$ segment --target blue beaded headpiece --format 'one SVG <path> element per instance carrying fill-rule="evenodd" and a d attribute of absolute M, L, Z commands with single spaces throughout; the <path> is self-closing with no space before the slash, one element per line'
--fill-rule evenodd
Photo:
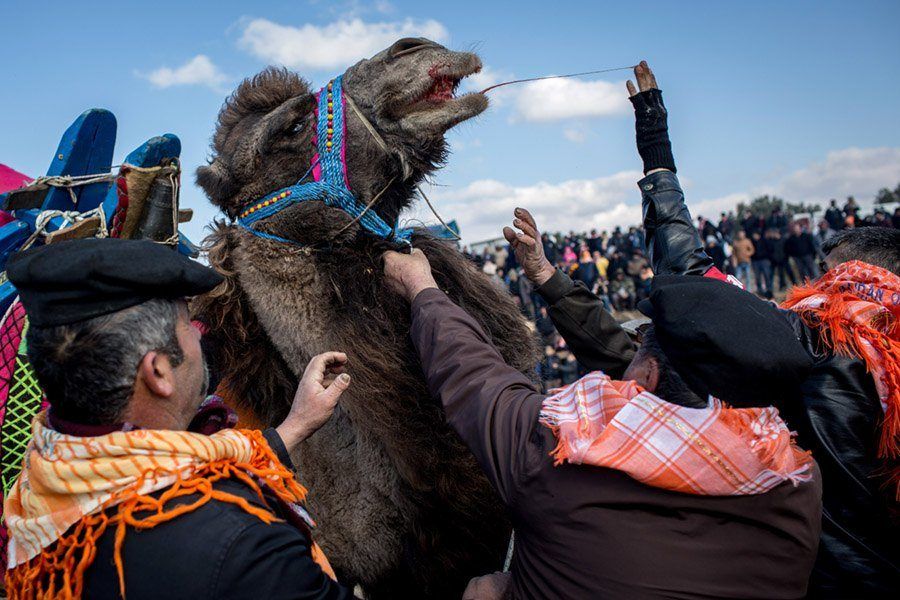
<path fill-rule="evenodd" d="M 326 205 L 340 208 L 359 221 L 363 229 L 372 235 L 391 241 L 409 244 L 411 229 L 398 230 L 396 225 L 390 226 L 376 213 L 358 202 L 350 190 L 346 176 L 345 141 L 346 137 L 345 100 L 342 92 L 341 77 L 336 77 L 317 93 L 317 129 L 314 140 L 316 151 L 308 171 L 296 184 L 276 191 L 257 201 L 241 212 L 237 219 L 238 224 L 252 234 L 267 239 L 294 244 L 299 243 L 279 236 L 254 229 L 253 224 L 297 203 L 312 200 L 324 201 Z M 311 173 L 314 181 L 303 183 Z"/>

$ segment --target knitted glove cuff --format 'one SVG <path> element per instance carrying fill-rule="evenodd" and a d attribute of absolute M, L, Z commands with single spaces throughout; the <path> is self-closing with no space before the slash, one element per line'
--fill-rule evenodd
<path fill-rule="evenodd" d="M 655 140 L 644 145 L 638 144 L 638 150 L 644 164 L 644 172 L 645 174 L 655 169 L 664 168 L 676 173 L 676 169 L 670 141 L 669 141 L 667 134 L 664 140 Z"/>

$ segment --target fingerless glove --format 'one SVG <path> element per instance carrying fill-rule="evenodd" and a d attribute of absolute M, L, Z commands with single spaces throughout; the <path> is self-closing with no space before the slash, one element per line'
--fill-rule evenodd
<path fill-rule="evenodd" d="M 667 120 L 667 112 L 659 89 L 651 89 L 638 93 L 630 98 L 635 110 L 636 124 L 636 137 L 638 151 L 643 161 L 645 174 L 654 169 L 663 168 L 676 172 L 668 131 Z"/>

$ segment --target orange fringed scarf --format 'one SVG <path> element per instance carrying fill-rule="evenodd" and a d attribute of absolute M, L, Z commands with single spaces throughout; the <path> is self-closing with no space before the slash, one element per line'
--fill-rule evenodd
<path fill-rule="evenodd" d="M 633 381 L 617 381 L 598 371 L 589 374 L 570 385 L 556 390 L 543 400 L 540 422 L 554 432 L 559 443 L 551 453 L 556 465 L 563 463 L 591 465 L 621 471 L 649 486 L 694 495 L 723 496 L 763 494 L 787 481 L 797 485 L 810 481 L 813 472 L 811 455 L 796 446 L 790 433 L 774 407 L 734 409 L 712 398 L 707 408 L 689 408 L 670 403 L 644 390 Z"/>
<path fill-rule="evenodd" d="M 895 461 L 900 455 L 900 277 L 885 269 L 859 261 L 849 261 L 830 270 L 817 281 L 793 288 L 782 306 L 799 314 L 806 324 L 818 331 L 824 343 L 835 353 L 862 359 L 872 375 L 885 413 L 879 445 L 879 456 L 892 462 L 888 465 L 890 481 L 897 487 L 896 496 L 900 500 L 900 468 Z"/>
<path fill-rule="evenodd" d="M 94 559 L 97 541 L 110 526 L 115 526 L 115 560 L 122 597 L 126 597 L 122 550 L 126 528 L 148 529 L 194 510 L 212 500 L 232 503 L 267 523 L 278 520 L 271 512 L 255 507 L 242 498 L 213 488 L 219 479 L 238 478 L 263 498 L 262 485 L 286 503 L 301 503 L 307 492 L 275 455 L 259 431 L 224 430 L 209 436 L 182 431 L 143 430 L 119 431 L 96 437 L 67 436 L 46 427 L 46 414 L 36 417 L 33 427 L 34 436 L 26 455 L 25 467 L 6 499 L 5 516 L 10 533 L 9 566 L 5 584 L 10 599 L 79 598 L 83 592 L 83 575 Z M 313 543 L 313 558 L 331 578 L 335 577 L 322 551 Z M 168 507 L 173 499 L 197 494 L 196 502 Z M 157 498 L 149 494 L 164 489 Z M 118 506 L 114 514 L 107 509 Z"/>

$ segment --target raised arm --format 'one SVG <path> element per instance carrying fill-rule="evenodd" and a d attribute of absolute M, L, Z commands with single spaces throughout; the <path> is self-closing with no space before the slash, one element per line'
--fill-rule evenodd
<path fill-rule="evenodd" d="M 647 250 L 654 274 L 706 275 L 714 265 L 706 253 L 699 233 L 694 226 L 679 183 L 668 133 L 667 114 L 654 74 L 643 60 L 634 70 L 637 86 L 629 80 L 626 85 L 635 113 L 637 148 L 643 162 L 645 177 L 638 182 L 642 197 L 643 223 Z M 620 376 L 632 358 L 634 350 L 630 339 L 593 293 L 555 269 L 544 255 L 538 228 L 532 215 L 524 208 L 516 208 L 512 227 L 504 227 L 503 234 L 513 249 L 526 274 L 549 305 L 549 313 L 560 333 L 583 365 L 592 370 L 602 370 L 614 377 Z"/>
<path fill-rule="evenodd" d="M 599 298 L 579 282 L 574 282 L 565 274 L 555 269 L 545 256 L 541 242 L 541 236 L 533 216 L 525 208 L 516 208 L 513 224 L 519 231 L 506 226 L 503 231 L 527 277 L 535 284 L 537 290 L 548 303 L 548 312 L 558 331 L 581 364 L 589 370 L 601 370 L 613 377 L 620 377 L 633 357 L 634 347 L 629 337 L 610 313 L 605 310 Z"/>
<path fill-rule="evenodd" d="M 635 113 L 637 147 L 643 163 L 645 177 L 638 182 L 642 197 L 642 208 L 646 245 L 652 268 L 655 274 L 671 274 L 704 275 L 713 265 L 711 258 L 706 254 L 702 240 L 692 221 L 690 213 L 684 201 L 684 195 L 677 178 L 675 164 L 668 132 L 667 113 L 655 76 L 644 60 L 634 70 L 638 88 L 629 80 L 626 85 Z"/>
<path fill-rule="evenodd" d="M 411 337 L 420 357 L 422 366 L 431 394 L 442 402 L 447 420 L 472 452 L 493 486 L 507 505 L 514 504 L 518 480 L 547 457 L 551 448 L 543 448 L 542 436 L 532 436 L 543 397 L 536 392 L 528 378 L 507 365 L 474 319 L 449 299 L 434 282 L 427 259 L 421 251 L 415 249 L 410 256 L 388 251 L 385 255 L 385 277 L 390 287 L 412 305 Z"/>

